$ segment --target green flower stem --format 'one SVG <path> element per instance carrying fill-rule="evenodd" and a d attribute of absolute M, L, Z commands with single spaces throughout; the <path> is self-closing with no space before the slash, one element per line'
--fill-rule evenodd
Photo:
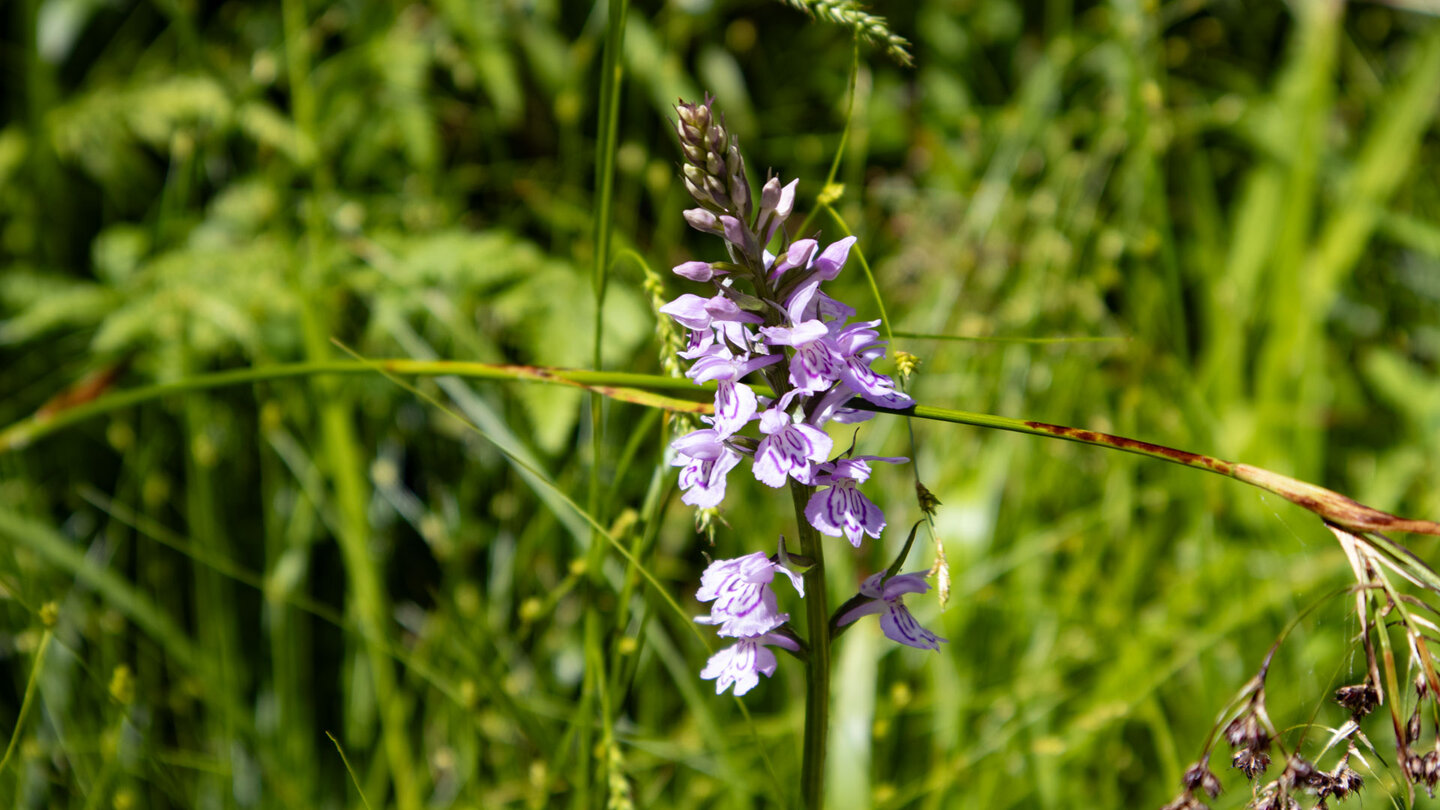
<path fill-rule="evenodd" d="M 805 517 L 805 508 L 815 488 L 791 480 L 790 489 L 796 514 L 801 552 L 813 562 L 804 573 L 808 642 L 806 694 L 801 785 L 802 806 L 810 810 L 822 810 L 824 803 L 825 765 L 830 697 L 831 638 L 826 577 L 821 537 Z"/>
<path fill-rule="evenodd" d="M 584 387 L 624 401 L 706 414 L 712 406 L 696 399 L 713 396 L 713 386 L 699 388 L 686 379 L 612 371 L 604 372 L 466 362 L 397 360 L 329 361 L 277 365 L 195 376 L 175 382 L 118 392 L 58 411 L 44 411 L 0 430 L 0 453 L 19 449 L 58 430 L 100 415 L 180 393 L 287 378 L 384 372 L 404 376 L 452 376 L 515 382 L 536 382 Z M 900 412 L 918 418 L 1061 439 L 1128 452 L 1226 476 L 1274 493 L 1336 524 L 1361 532 L 1398 531 L 1440 536 L 1440 523 L 1402 518 L 1368 507 L 1333 491 L 1260 468 L 1115 435 L 1040 422 L 922 405 Z M 684 392 L 685 399 L 662 396 L 655 391 Z M 856 400 L 852 407 L 880 410 Z M 759 393 L 768 394 L 763 386 L 755 385 Z"/>

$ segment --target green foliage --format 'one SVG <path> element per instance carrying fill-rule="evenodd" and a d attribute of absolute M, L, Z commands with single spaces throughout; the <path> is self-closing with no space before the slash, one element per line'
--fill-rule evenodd
<path fill-rule="evenodd" d="M 688 609 L 705 553 L 733 557 L 794 534 L 787 499 L 737 476 L 710 549 L 675 496 L 666 422 L 654 412 L 556 387 L 431 380 L 411 391 L 381 377 L 288 380 L 179 396 L 76 427 L 0 457 L 0 730 L 15 741 L 0 773 L 0 799 L 19 807 L 790 807 L 799 761 L 800 666 L 789 660 L 739 708 L 696 677 L 709 651 L 651 582 Z M 818 22 L 784 4 L 684 3 L 630 7 L 623 50 L 611 255 L 633 250 L 656 270 L 711 253 L 687 232 L 668 116 L 674 99 L 715 92 L 753 167 L 801 177 L 799 210 L 810 213 L 846 128 L 853 31 L 863 39 L 834 210 L 858 236 L 897 332 L 988 337 L 1110 337 L 1116 341 L 1042 344 L 895 340 L 923 360 L 912 391 L 921 402 L 1100 429 L 1270 467 L 1405 515 L 1439 517 L 1440 183 L 1436 183 L 1440 29 L 1432 16 L 1387 5 L 1320 2 L 1169 4 L 928 0 L 896 6 L 804 3 Z M 0 426 L 110 373 L 122 389 L 222 369 L 340 356 L 331 339 L 363 355 L 588 367 L 594 350 L 595 147 L 607 5 L 446 0 L 417 5 L 15 1 L 4 6 L 0 100 Z M 836 807 L 1149 807 L 1168 802 L 1215 720 L 1290 618 L 1351 580 L 1331 537 L 1304 512 L 1231 482 L 1091 448 L 947 425 L 916 424 L 916 468 L 935 496 L 953 580 L 951 601 L 911 606 L 950 643 L 939 656 L 893 648 L 864 626 L 839 640 L 829 792 Z M 1350 601 L 1331 599 L 1292 631 L 1273 666 L 1270 714 L 1295 739 L 1304 723 L 1341 724 L 1329 692 L 1359 678 Z M 652 306 L 632 261 L 611 263 L 600 355 L 609 370 L 659 371 Z M 832 553 L 834 604 L 904 543 L 897 527 L 880 543 Z M 872 479 L 894 528 L 919 518 L 908 470 Z M 860 452 L 911 453 L 904 423 L 883 417 L 860 431 Z M 645 570 L 600 541 L 554 489 L 579 502 L 598 478 L 596 517 Z M 1407 801 L 1395 774 L 1379 767 L 1363 802 Z M 854 271 L 833 292 L 873 313 L 867 283 Z M 1243 807 L 1250 793 L 1236 773 L 1216 807 Z M 807 226 L 835 239 L 839 226 L 821 212 Z M 886 57 L 907 41 L 913 69 Z"/>

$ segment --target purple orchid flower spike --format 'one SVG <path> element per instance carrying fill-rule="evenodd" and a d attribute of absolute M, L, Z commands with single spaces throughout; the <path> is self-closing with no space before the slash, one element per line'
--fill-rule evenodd
<path fill-rule="evenodd" d="M 864 616 L 883 613 L 880 620 L 882 630 L 887 637 L 901 644 L 921 649 L 939 650 L 939 644 L 948 640 L 939 637 L 919 625 L 903 604 L 902 599 L 905 594 L 926 592 L 931 587 L 924 580 L 925 574 L 919 572 L 896 575 L 885 580 L 885 572 L 880 572 L 866 579 L 860 589 L 860 594 L 872 600 L 848 611 L 838 619 L 837 625 L 844 626 Z"/>
<path fill-rule="evenodd" d="M 902 463 L 908 460 L 902 457 L 860 456 L 818 464 L 815 484 L 830 487 L 812 495 L 805 509 L 806 518 L 820 533 L 834 537 L 845 536 L 857 549 L 864 534 L 877 539 L 886 524 L 883 512 L 859 491 L 858 485 L 867 480 L 871 471 L 868 461 Z"/>
<path fill-rule="evenodd" d="M 798 575 L 772 560 L 763 552 L 756 552 L 742 557 L 712 562 L 702 575 L 701 586 L 696 595 L 698 601 L 714 601 L 709 616 L 695 618 L 696 623 L 719 625 L 718 634 L 722 636 L 751 637 L 762 635 L 776 629 L 788 619 L 788 614 L 778 612 L 776 596 L 770 585 L 777 571 L 788 576 L 803 596 L 803 588 Z"/>
<path fill-rule="evenodd" d="M 757 637 L 740 639 L 737 643 L 714 654 L 699 675 L 704 679 L 716 679 L 716 695 L 722 693 L 733 684 L 735 696 L 742 696 L 759 684 L 759 675 L 772 676 L 777 666 L 775 655 L 765 645 L 781 646 L 792 650 L 799 649 L 793 640 L 778 634 L 770 633 Z"/>
<path fill-rule="evenodd" d="M 811 483 L 813 463 L 825 461 L 833 446 L 833 440 L 819 428 L 802 422 L 795 422 L 787 410 L 791 400 L 800 392 L 792 391 L 760 416 L 760 431 L 767 436 L 756 449 L 753 466 L 753 472 L 757 480 L 771 487 L 782 487 L 788 475 L 801 483 Z"/>
<path fill-rule="evenodd" d="M 715 508 L 724 500 L 727 473 L 740 463 L 741 453 L 722 439 L 713 427 L 695 431 L 672 442 L 671 446 L 677 453 L 671 465 L 683 467 L 679 477 L 679 483 L 684 492 L 681 499 L 686 504 L 703 509 Z"/>

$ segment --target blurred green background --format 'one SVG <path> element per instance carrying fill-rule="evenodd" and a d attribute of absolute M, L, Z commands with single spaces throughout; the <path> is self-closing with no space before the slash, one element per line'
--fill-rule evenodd
<path fill-rule="evenodd" d="M 343 357 L 332 338 L 366 356 L 590 366 L 598 156 L 612 156 L 616 172 L 603 357 L 605 368 L 661 373 L 661 346 L 639 256 L 678 295 L 670 265 L 720 253 L 683 223 L 670 104 L 713 92 L 755 171 L 801 178 L 799 210 L 808 214 L 842 139 L 855 49 L 850 31 L 775 2 L 700 0 L 634 4 L 625 23 L 617 147 L 596 149 L 607 4 L 524 0 L 201 2 L 194 0 L 7 0 L 0 16 L 0 427 L 76 400 L 97 376 L 119 390 L 260 364 Z M 709 652 L 635 569 L 607 547 L 591 555 L 589 527 L 477 432 L 381 375 L 290 379 L 173 395 L 80 424 L 0 456 L 0 737 L 9 738 L 0 801 L 27 808 L 430 807 L 783 807 L 795 802 L 803 669 L 789 658 L 739 706 L 697 678 Z M 836 209 L 860 239 L 895 330 L 1008 341 L 896 340 L 924 360 L 911 392 L 923 403 L 1090 427 L 1269 467 L 1406 515 L 1440 518 L 1440 139 L 1440 23 L 1429 9 L 1398 4 L 1255 0 L 920 0 L 871 6 L 913 44 L 913 69 L 861 45 Z M 951 601 L 911 600 L 923 622 L 951 640 L 938 655 L 894 647 L 869 622 L 839 642 L 829 784 L 834 808 L 1139 808 L 1168 802 L 1226 700 L 1248 679 L 1287 619 L 1348 583 L 1345 561 L 1317 520 L 1282 500 L 1216 477 L 1102 450 L 951 425 L 915 422 L 916 465 L 935 495 L 954 582 Z M 656 410 L 604 402 L 596 457 L 588 399 L 553 387 L 430 379 L 416 382 L 583 503 L 591 480 L 602 481 L 597 513 L 688 611 L 705 558 L 767 549 L 794 526 L 787 499 L 737 474 L 713 551 L 696 532 L 662 455 L 671 430 Z M 1330 598 L 1291 633 L 1271 674 L 1270 714 L 1283 730 L 1344 720 L 1329 692 L 1360 677 L 1349 600 Z M 868 486 L 892 522 L 883 542 L 833 546 L 833 603 L 892 556 L 919 515 L 907 469 L 879 471 Z M 862 428 L 861 451 L 910 454 L 905 422 L 886 416 Z M 854 262 L 831 292 L 874 318 L 877 305 Z M 1363 802 L 1386 805 L 1397 776 L 1378 761 Z M 1219 807 L 1243 807 L 1250 790 L 1227 769 Z M 1114 338 L 1104 342 L 1019 343 L 1053 337 Z M 1380 717 L 1371 737 L 1391 757 Z"/>

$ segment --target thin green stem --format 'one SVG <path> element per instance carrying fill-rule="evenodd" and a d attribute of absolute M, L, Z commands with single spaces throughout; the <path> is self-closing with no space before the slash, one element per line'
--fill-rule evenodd
<path fill-rule="evenodd" d="M 390 607 L 379 564 L 372 552 L 368 507 L 370 496 L 362 447 L 353 423 L 353 404 L 332 380 L 312 380 L 321 437 L 321 449 L 341 520 L 335 535 L 348 577 L 348 604 L 363 630 L 363 649 L 379 718 L 382 748 L 398 810 L 417 810 L 422 805 L 421 788 L 411 757 L 405 701 L 386 650 Z M 306 358 L 312 361 L 328 360 L 330 328 L 324 303 L 327 227 L 322 201 L 333 184 L 325 162 L 318 159 L 305 168 L 310 184 L 303 225 L 306 247 L 294 269 L 294 283 L 300 292 L 299 318 Z M 318 106 L 314 88 L 305 0 L 283 0 L 282 11 L 287 68 L 295 125 L 310 144 L 318 143 Z M 385 786 L 380 780 L 373 793 L 378 796 Z M 375 770 L 377 780 L 384 779 L 384 771 Z"/>
<path fill-rule="evenodd" d="M 790 488 L 796 514 L 801 553 L 814 561 L 804 574 L 808 640 L 807 674 L 801 786 L 802 806 L 810 810 L 822 810 L 824 803 L 825 766 L 830 696 L 831 638 L 823 546 L 819 535 L 806 518 L 803 512 L 815 488 L 792 481 Z"/>
<path fill-rule="evenodd" d="M 460 362 L 397 360 L 324 361 L 278 365 L 202 375 L 169 383 L 110 394 L 61 411 L 38 414 L 0 430 L 0 453 L 21 448 L 40 438 L 89 418 L 180 393 L 268 380 L 319 375 L 378 373 L 417 376 L 453 376 L 516 382 L 537 382 L 585 387 L 628 402 L 698 413 L 709 413 L 712 406 L 694 400 L 670 398 L 642 390 L 683 391 L 698 398 L 713 395 L 713 387 L 696 387 L 688 380 L 656 375 Z M 1065 440 L 1132 453 L 1222 475 L 1278 495 L 1338 525 L 1362 532 L 1399 531 L 1440 536 L 1440 523 L 1400 518 L 1357 502 L 1339 493 L 1258 467 L 1106 433 L 997 415 L 918 405 L 904 411 L 886 411 L 858 399 L 848 403 L 849 407 Z M 756 384 L 757 393 L 772 395 L 763 384 Z"/>
<path fill-rule="evenodd" d="M 622 46 L 628 3 L 624 0 L 609 0 L 606 36 L 601 68 L 599 116 L 597 124 L 595 182 L 596 195 L 593 222 L 595 252 L 592 279 L 595 311 L 592 341 L 592 367 L 599 372 L 603 365 L 604 308 L 610 260 L 620 90 L 623 76 Z M 598 687 L 603 724 L 606 730 L 605 745 L 611 745 L 609 708 L 604 688 L 607 677 L 599 622 L 593 620 L 593 609 L 585 626 L 585 655 L 594 670 L 588 671 L 582 687 L 581 711 L 575 717 L 579 733 L 579 775 L 572 803 L 576 807 L 590 807 L 590 789 L 592 781 L 590 710 Z M 593 391 L 589 397 L 590 472 L 586 500 L 587 510 L 603 522 L 607 520 L 602 499 L 604 446 L 603 395 Z M 593 534 L 587 559 L 588 577 L 585 593 L 592 605 L 603 586 L 602 567 L 608 546 L 600 540 L 599 534 Z"/>
<path fill-rule="evenodd" d="M 2 773 L 15 751 L 22 735 L 26 720 L 32 706 L 48 649 L 53 638 L 52 630 L 47 628 L 44 632 L 35 655 L 34 661 L 11 737 L 3 755 L 0 759 L 0 773 Z"/>

